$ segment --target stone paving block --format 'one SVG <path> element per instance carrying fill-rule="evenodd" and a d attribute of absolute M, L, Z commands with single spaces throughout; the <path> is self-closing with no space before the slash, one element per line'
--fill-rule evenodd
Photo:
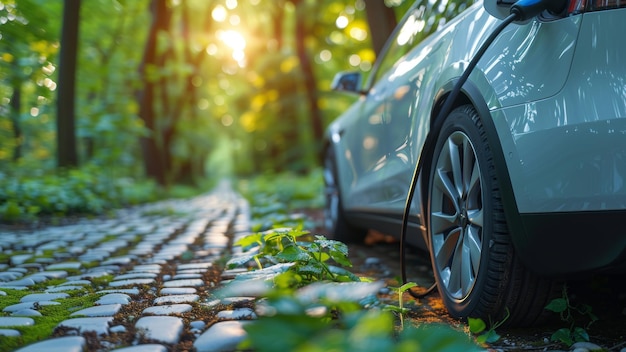
<path fill-rule="evenodd" d="M 83 263 L 79 262 L 61 262 L 63 263 L 59 263 L 48 265 L 45 270 L 51 270 L 68 269 L 72 269 L 77 270 L 81 268 Z"/>
<path fill-rule="evenodd" d="M 248 308 L 240 308 L 233 310 L 226 310 L 218 312 L 217 316 L 218 320 L 247 320 L 256 319 L 257 317 L 256 313 L 252 309 Z"/>
<path fill-rule="evenodd" d="M 109 324 L 113 321 L 113 317 L 88 317 L 86 318 L 74 318 L 68 319 L 58 324 L 56 328 L 63 327 L 75 330 L 79 333 L 83 333 L 87 331 L 92 331 L 99 335 L 107 335 L 108 333 Z"/>
<path fill-rule="evenodd" d="M 108 304 L 104 305 L 100 305 L 87 308 L 74 312 L 69 316 L 78 316 L 95 317 L 112 316 L 116 314 L 120 310 L 122 306 L 121 304 Z"/>
<path fill-rule="evenodd" d="M 190 287 L 174 287 L 170 288 L 164 288 L 160 290 L 160 295 L 177 295 L 190 294 L 194 294 L 198 291 L 194 288 Z"/>
<path fill-rule="evenodd" d="M 147 316 L 139 319 L 135 325 L 139 339 L 142 336 L 148 339 L 165 343 L 174 344 L 178 342 L 183 329 L 183 323 L 182 318 L 166 316 Z"/>
<path fill-rule="evenodd" d="M 113 289 L 107 289 L 98 291 L 97 293 L 101 294 L 116 293 L 121 293 L 131 295 L 138 295 L 139 293 L 139 289 L 137 288 L 117 288 Z"/>
<path fill-rule="evenodd" d="M 32 254 L 19 254 L 21 255 L 17 255 L 11 256 L 10 261 L 11 265 L 17 265 L 24 264 L 28 259 L 32 258 Z"/>
<path fill-rule="evenodd" d="M 161 270 L 162 269 L 160 265 L 156 264 L 145 264 L 143 265 L 138 265 L 134 266 L 132 270 L 129 271 L 129 273 L 134 273 L 145 272 L 158 274 Z"/>
<path fill-rule="evenodd" d="M 181 264 L 176 267 L 178 271 L 182 270 L 193 269 L 205 269 L 205 270 L 213 266 L 213 263 L 209 262 L 206 262 L 202 263 L 191 263 Z"/>
<path fill-rule="evenodd" d="M 94 303 L 100 305 L 115 304 L 119 304 L 123 305 L 127 304 L 131 301 L 131 297 L 129 295 L 121 293 L 111 293 L 103 296 L 99 298 L 100 299 Z"/>
<path fill-rule="evenodd" d="M 6 282 L 0 282 L 0 287 L 3 287 L 9 289 L 21 289 L 25 289 L 28 287 L 35 285 L 35 281 L 30 278 L 22 278 L 24 279 L 10 281 Z"/>
<path fill-rule="evenodd" d="M 22 277 L 25 274 L 18 272 L 11 271 L 8 271 L 0 273 L 0 282 L 3 282 L 16 280 Z"/>
<path fill-rule="evenodd" d="M 14 337 L 18 337 L 22 335 L 20 333 L 18 330 L 10 329 L 0 329 L 0 336 Z"/>
<path fill-rule="evenodd" d="M 75 290 L 82 290 L 85 288 L 82 286 L 75 286 L 67 285 L 65 286 L 59 286 L 47 289 L 47 293 L 54 293 L 70 291 Z"/>
<path fill-rule="evenodd" d="M 30 294 L 25 296 L 20 299 L 20 302 L 24 303 L 27 302 L 31 302 L 52 301 L 57 299 L 61 299 L 69 297 L 69 294 L 65 293 L 37 293 L 33 294 Z"/>
<path fill-rule="evenodd" d="M 116 352 L 168 352 L 168 350 L 165 346 L 157 344 L 145 344 L 141 345 L 133 346 L 130 347 L 126 347 L 113 350 Z"/>
<path fill-rule="evenodd" d="M 77 336 L 66 336 L 68 337 L 63 337 L 46 340 L 29 345 L 19 349 L 14 352 L 43 352 L 41 351 L 50 352 L 83 352 L 86 346 L 86 341 L 83 337 Z"/>
<path fill-rule="evenodd" d="M 205 284 L 203 280 L 199 279 L 183 279 L 179 280 L 176 280 L 168 281 L 163 284 L 164 287 L 195 287 L 204 286 Z"/>
<path fill-rule="evenodd" d="M 127 279 L 129 280 L 125 280 L 113 281 L 109 282 L 109 287 L 117 287 L 130 286 L 149 285 L 154 284 L 156 281 L 153 279 Z"/>
<path fill-rule="evenodd" d="M 135 279 L 153 279 L 159 276 L 155 273 L 143 272 L 137 272 L 135 273 L 131 273 L 119 275 L 115 277 L 114 276 L 114 281 L 120 280 Z"/>
<path fill-rule="evenodd" d="M 145 314 L 156 315 L 176 315 L 188 312 L 192 310 L 192 306 L 188 304 L 174 304 L 170 305 L 166 305 L 156 306 L 149 307 L 143 310 L 142 314 L 147 315 Z"/>
<path fill-rule="evenodd" d="M 26 317 L 0 317 L 0 327 L 10 327 L 25 326 L 29 326 L 34 325 L 34 320 L 30 318 Z"/>
<path fill-rule="evenodd" d="M 193 273 L 183 273 L 181 274 L 176 274 L 173 278 L 172 276 L 172 280 L 186 280 L 201 279 L 202 277 L 202 275 L 201 274 Z"/>
<path fill-rule="evenodd" d="M 195 302 L 199 300 L 199 296 L 195 294 L 185 294 L 183 295 L 170 295 L 166 296 L 158 297 L 154 300 L 154 305 L 169 304 L 173 304 L 188 303 Z"/>
<path fill-rule="evenodd" d="M 244 326 L 251 322 L 245 321 L 227 321 L 225 322 L 219 322 L 214 324 L 195 340 L 194 346 L 198 352 L 211 352 L 234 351 L 239 343 L 245 339 L 246 335 L 244 328 Z"/>
<path fill-rule="evenodd" d="M 60 284 L 60 285 L 57 286 L 78 285 L 82 285 L 86 286 L 91 285 L 91 281 L 87 280 L 81 279 L 70 280 L 69 276 L 68 278 L 65 278 L 69 281 Z"/>
<path fill-rule="evenodd" d="M 22 309 L 11 313 L 11 316 L 20 316 L 24 317 L 35 316 L 42 316 L 42 314 L 36 310 L 26 308 L 28 309 Z"/>

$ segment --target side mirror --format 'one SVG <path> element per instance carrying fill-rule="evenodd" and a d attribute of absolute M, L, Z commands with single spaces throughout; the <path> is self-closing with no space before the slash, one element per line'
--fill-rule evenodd
<path fill-rule="evenodd" d="M 331 89 L 337 91 L 341 91 L 357 93 L 361 93 L 361 88 L 362 74 L 359 72 L 341 72 L 336 74 L 331 85 Z"/>

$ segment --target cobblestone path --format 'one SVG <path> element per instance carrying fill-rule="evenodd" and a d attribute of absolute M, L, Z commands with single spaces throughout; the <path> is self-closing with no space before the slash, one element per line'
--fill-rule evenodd
<path fill-rule="evenodd" d="M 173 200 L 120 211 L 110 219 L 84 220 L 70 226 L 51 227 L 32 231 L 0 231 L 0 251 L 3 255 L 0 268 L 0 350 L 35 351 L 74 351 L 109 350 L 142 352 L 182 350 L 213 351 L 232 350 L 244 337 L 243 324 L 255 315 L 246 305 L 246 298 L 231 297 L 216 299 L 212 294 L 223 275 L 233 274 L 222 272 L 218 263 L 228 257 L 233 239 L 248 234 L 250 223 L 248 203 L 226 184 L 221 184 L 214 192 L 185 201 Z M 57 322 L 51 334 L 37 337 L 37 342 L 19 344 L 27 331 L 37 331 L 49 310 L 46 306 L 62 306 L 65 312 L 63 319 Z M 9 298 L 17 291 L 24 292 L 18 302 Z"/>

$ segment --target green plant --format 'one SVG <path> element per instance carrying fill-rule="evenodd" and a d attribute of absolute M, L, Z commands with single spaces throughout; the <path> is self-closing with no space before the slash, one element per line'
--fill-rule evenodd
<path fill-rule="evenodd" d="M 573 345 L 576 342 L 585 342 L 590 340 L 587 330 L 598 318 L 592 311 L 591 306 L 585 304 L 577 305 L 571 304 L 566 286 L 563 286 L 562 297 L 553 300 L 544 308 L 548 310 L 559 314 L 561 320 L 569 325 L 556 331 L 551 336 L 551 340 L 557 342 L 561 342 L 569 346 Z M 582 319 L 587 320 L 583 327 L 576 325 Z"/>
<path fill-rule="evenodd" d="M 400 324 L 401 328 L 404 328 L 404 315 L 409 311 L 404 306 L 403 293 L 412 288 L 418 285 L 414 282 L 410 282 L 398 287 L 388 287 L 393 291 L 397 293 L 398 297 L 398 306 L 388 305 L 385 308 L 385 310 L 394 312 L 398 314 L 400 320 Z"/>
<path fill-rule="evenodd" d="M 362 303 L 366 295 L 374 293 L 379 289 L 374 283 L 350 283 L 343 289 L 352 291 L 359 290 L 365 291 L 364 295 L 337 294 L 337 288 L 342 289 L 343 283 L 316 283 L 315 294 L 300 295 L 297 291 L 289 294 L 275 291 L 269 294 L 260 312 L 268 312 L 244 327 L 247 332 L 247 339 L 239 347 L 243 349 L 252 349 L 256 351 L 320 351 L 393 351 L 423 351 L 440 352 L 475 351 L 480 350 L 467 335 L 448 326 L 436 324 L 410 325 L 399 332 L 395 330 L 395 319 L 391 312 L 376 308 L 364 309 Z"/>
<path fill-rule="evenodd" d="M 266 265 L 273 265 L 283 263 L 293 263 L 289 270 L 303 279 L 298 282 L 304 284 L 320 280 L 343 281 L 360 281 L 360 279 L 344 268 L 330 264 L 334 263 L 346 267 L 351 267 L 352 265 L 348 258 L 348 247 L 342 242 L 327 239 L 323 236 L 317 235 L 310 241 L 298 241 L 299 238 L 309 234 L 300 228 L 295 229 L 287 228 L 280 228 L 246 236 L 237 241 L 234 245 L 239 245 L 248 253 L 230 260 L 227 265 L 230 269 L 254 260 L 260 270 Z"/>
<path fill-rule="evenodd" d="M 493 323 L 490 318 L 489 327 L 487 330 L 487 325 L 482 319 L 469 317 L 468 322 L 469 328 L 471 333 L 476 336 L 476 341 L 482 344 L 487 343 L 494 343 L 500 339 L 500 335 L 496 333 L 496 329 L 498 328 L 509 318 L 510 314 L 509 310 L 507 308 L 506 312 L 506 316 L 500 321 Z"/>

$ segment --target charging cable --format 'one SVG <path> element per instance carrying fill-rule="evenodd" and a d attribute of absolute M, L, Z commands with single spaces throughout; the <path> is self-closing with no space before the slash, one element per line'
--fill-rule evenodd
<path fill-rule="evenodd" d="M 414 194 L 418 179 L 423 166 L 423 161 L 434 152 L 435 142 L 434 140 L 439 133 L 446 117 L 450 112 L 462 87 L 475 67 L 486 51 L 499 34 L 510 24 L 516 21 L 525 21 L 534 17 L 546 9 L 558 8 L 559 4 L 565 4 L 560 0 L 520 0 L 511 6 L 510 13 L 494 30 L 480 47 L 447 97 L 446 96 L 445 102 L 426 137 L 423 148 L 413 173 L 411 182 L 406 201 L 403 215 L 401 232 L 400 237 L 400 251 L 401 275 L 403 284 L 407 282 L 405 259 L 405 246 L 408 221 Z M 417 293 L 410 289 L 407 291 L 415 298 L 422 298 L 431 293 L 436 287 L 436 282 L 423 293 Z M 497 1 L 495 0 L 484 0 L 487 1 Z"/>

